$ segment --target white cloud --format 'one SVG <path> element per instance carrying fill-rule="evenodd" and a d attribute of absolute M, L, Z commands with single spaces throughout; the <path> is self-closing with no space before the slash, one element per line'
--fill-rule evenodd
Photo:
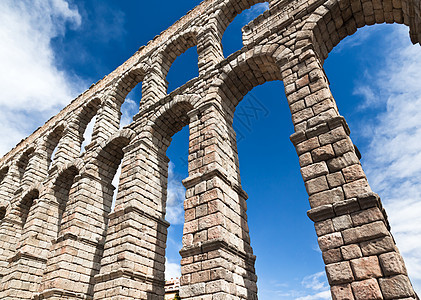
<path fill-rule="evenodd" d="M 311 289 L 317 291 L 324 290 L 329 287 L 327 285 L 325 272 L 320 272 L 304 277 L 302 284 L 306 289 Z"/>
<path fill-rule="evenodd" d="M 308 291 L 312 291 L 317 293 L 314 294 L 312 293 L 308 295 L 295 298 L 297 300 L 312 300 L 331 299 L 331 295 L 329 287 L 326 280 L 326 276 L 325 272 L 320 272 L 304 277 L 304 278 L 301 284 Z"/>
<path fill-rule="evenodd" d="M 121 108 L 122 115 L 121 118 L 120 125 L 120 129 L 132 123 L 133 121 L 133 116 L 137 113 L 139 109 L 138 105 L 135 101 L 128 98 L 127 98 L 123 104 Z"/>
<path fill-rule="evenodd" d="M 421 210 L 421 78 L 421 47 L 410 44 L 406 27 L 400 26 L 394 28 L 384 44 L 391 47 L 385 50 L 386 55 L 385 66 L 379 67 L 368 81 L 366 76 L 363 81 L 356 84 L 361 85 L 359 91 L 371 91 L 367 93 L 358 92 L 365 97 L 366 102 L 363 107 L 367 108 L 374 103 L 381 105 L 384 110 L 373 120 L 355 132 L 362 136 L 368 137 L 367 131 L 371 137 L 366 153 L 363 153 L 363 165 L 373 189 L 381 196 L 389 217 L 395 239 L 400 250 L 405 259 L 411 280 L 416 290 L 421 291 L 421 224 L 420 220 Z"/>
<path fill-rule="evenodd" d="M 364 45 L 372 36 L 378 32 L 383 30 L 382 26 L 374 26 L 369 29 L 370 30 L 365 30 L 368 28 L 360 29 L 358 32 L 358 38 L 355 38 L 355 36 L 349 36 L 347 37 L 338 44 L 333 50 L 334 52 L 338 53 L 342 52 L 344 49 L 348 49 L 351 47 L 358 47 Z"/>
<path fill-rule="evenodd" d="M 90 121 L 87 126 L 83 135 L 83 141 L 81 147 L 81 152 L 82 154 L 85 150 L 85 147 L 91 143 L 92 139 L 93 132 L 97 116 L 95 115 Z"/>
<path fill-rule="evenodd" d="M 320 300 L 324 299 L 328 300 L 331 299 L 331 294 L 329 290 L 325 291 L 323 291 L 315 294 L 313 295 L 309 295 L 302 297 L 296 298 L 296 300 Z"/>
<path fill-rule="evenodd" d="M 265 11 L 269 9 L 269 3 L 267 2 L 263 2 L 265 3 L 260 3 L 256 4 L 249 9 L 245 11 L 244 12 L 244 17 L 247 23 L 254 19 Z"/>
<path fill-rule="evenodd" d="M 181 276 L 181 267 L 179 263 L 174 263 L 169 261 L 167 257 L 166 259 L 165 264 L 165 280 L 169 280 L 182 277 Z"/>
<path fill-rule="evenodd" d="M 259 283 L 259 299 L 263 300 L 276 299 L 312 300 L 318 300 L 331 299 L 331 296 L 329 286 L 327 282 L 325 272 L 320 272 L 303 277 L 302 281 L 293 280 L 289 282 L 282 282 L 282 283 L 274 281 Z"/>
<path fill-rule="evenodd" d="M 5 0 L 0 2 L 0 37 L 2 41 L 0 48 L 0 63 L 2 70 L 0 77 L 0 128 L 2 142 L 0 149 L 1 155 L 10 150 L 17 142 L 31 133 L 36 127 L 41 125 L 48 119 L 62 108 L 83 89 L 78 81 L 74 79 L 69 79 L 65 72 L 58 69 L 55 64 L 55 55 L 50 43 L 53 38 L 63 35 L 68 27 L 77 28 L 81 23 L 81 18 L 77 10 L 70 8 L 66 0 L 25 0 L 21 1 Z"/>
<path fill-rule="evenodd" d="M 120 178 L 122 169 L 122 162 L 121 162 L 112 181 L 112 185 L 116 188 L 115 189 L 113 193 L 113 199 L 111 207 L 111 211 L 113 212 L 116 204 L 116 200 L 118 191 L 119 183 Z"/>
<path fill-rule="evenodd" d="M 184 208 L 183 204 L 185 199 L 185 189 L 181 182 L 181 180 L 174 171 L 174 164 L 170 161 L 168 171 L 168 178 L 167 199 L 166 216 L 166 220 L 172 224 L 182 224 L 184 221 Z"/>

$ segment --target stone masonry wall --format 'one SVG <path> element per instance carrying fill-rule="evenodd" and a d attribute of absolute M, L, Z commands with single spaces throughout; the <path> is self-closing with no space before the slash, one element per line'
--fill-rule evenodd
<path fill-rule="evenodd" d="M 257 299 L 257 278 L 247 222 L 247 195 L 241 186 L 235 133 L 232 125 L 236 106 L 251 89 L 268 81 L 277 80 L 283 81 L 295 131 L 290 138 L 296 149 L 311 208 L 307 214 L 314 222 L 330 285 L 333 299 L 418 299 L 408 277 L 404 262 L 392 237 L 389 224 L 379 196 L 372 191 L 359 161 L 359 155 L 350 138 L 347 123 L 339 113 L 323 69 L 323 63 L 334 46 L 361 27 L 378 23 L 400 23 L 409 26 L 412 43 L 421 42 L 421 3 L 417 0 L 206 0 L 138 51 L 120 67 L 94 85 L 7 154 L 0 161 L 0 299 L 163 299 L 166 238 L 169 224 L 165 219 L 168 160 L 166 152 L 173 135 L 187 125 L 190 129 L 188 178 L 183 181 L 186 191 L 180 296 L 184 299 Z M 243 28 L 243 48 L 225 59 L 220 41 L 225 30 L 236 16 L 253 5 L 268 1 L 270 8 Z M 199 75 L 168 95 L 166 77 L 173 61 L 189 48 L 197 45 Z M 143 89 L 139 112 L 130 125 L 120 130 L 120 108 L 129 92 L 141 81 Z M 92 141 L 81 154 L 83 135 L 88 123 L 96 116 Z M 111 211 L 113 191 L 112 180 L 121 162 L 122 168 L 115 209 Z"/>

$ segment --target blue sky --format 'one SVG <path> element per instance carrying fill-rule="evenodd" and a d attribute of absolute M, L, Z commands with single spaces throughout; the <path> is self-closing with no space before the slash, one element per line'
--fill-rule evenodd
<path fill-rule="evenodd" d="M 115 69 L 137 50 L 200 2 L 189 0 L 177 1 L 45 0 L 0 1 L 0 64 L 2 68 L 0 75 L 0 154 L 4 154 L 92 84 Z M 386 207 L 397 243 L 406 261 L 411 279 L 417 291 L 421 292 L 421 181 L 421 83 L 421 47 L 410 45 L 407 27 L 396 25 L 377 25 L 360 29 L 357 33 L 341 42 L 333 51 L 325 63 L 325 69 L 341 114 L 345 116 L 351 128 L 351 137 L 363 155 L 362 163 L 374 191 L 380 194 Z M 299 169 L 298 158 L 288 137 L 294 132 L 282 82 L 271 82 L 254 88 L 237 107 L 234 125 L 237 133 L 243 189 L 249 194 L 248 211 L 252 245 L 257 256 L 256 268 L 259 288 L 259 299 L 330 299 L 324 268 L 312 222 L 306 216 L 309 205 Z M 179 268 L 183 215 L 184 190 L 180 181 L 187 177 L 188 127 L 175 135 L 167 154 L 171 160 L 167 218 L 172 224 L 169 231 L 167 255 L 168 276 L 176 276 Z M 197 75 L 197 51 L 193 47 L 176 60 L 168 74 L 169 90 L 173 90 Z M 259 4 L 235 19 L 223 37 L 224 52 L 226 56 L 241 48 L 241 27 L 266 9 L 265 4 Z M 122 110 L 124 124 L 128 124 L 137 110 L 141 95 L 140 85 L 128 95 Z"/>

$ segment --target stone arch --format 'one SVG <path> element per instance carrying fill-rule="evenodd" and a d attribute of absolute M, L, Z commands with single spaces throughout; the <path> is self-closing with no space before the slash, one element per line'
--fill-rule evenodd
<path fill-rule="evenodd" d="M 121 149 L 122 152 L 123 148 L 128 145 L 135 136 L 135 132 L 128 128 L 126 128 L 112 135 L 108 140 L 101 143 L 95 153 L 90 163 L 94 164 L 96 160 L 98 162 L 103 161 L 100 159 L 105 159 L 105 161 L 110 161 L 105 157 L 105 153 L 110 152 L 111 155 L 115 149 Z M 107 163 L 109 168 L 113 163 Z M 111 159 L 111 157 L 107 157 Z"/>
<path fill-rule="evenodd" d="M 32 157 L 35 152 L 35 147 L 31 146 L 33 147 L 31 147 L 24 151 L 18 159 L 16 163 L 18 173 L 17 176 L 18 176 L 17 181 L 18 185 L 22 185 L 25 178 L 25 174 L 27 173 L 29 165 L 30 158 Z"/>
<path fill-rule="evenodd" d="M 207 98 L 214 97 L 214 92 L 218 95 L 225 105 L 231 106 L 230 111 L 234 111 L 235 108 L 245 95 L 255 87 L 269 81 L 278 80 L 282 81 L 282 68 L 287 64 L 292 53 L 288 48 L 275 44 L 270 45 L 260 46 L 250 50 L 229 63 L 223 70 L 224 71 L 211 85 Z"/>
<path fill-rule="evenodd" d="M 24 193 L 22 198 L 18 205 L 18 215 L 20 219 L 22 229 L 26 226 L 26 222 L 31 212 L 31 208 L 33 207 L 34 203 L 35 200 L 39 198 L 40 192 L 41 189 L 39 184 L 35 184 L 35 185 L 31 187 Z"/>
<path fill-rule="evenodd" d="M 136 286 L 140 284 L 144 286 L 143 291 L 150 298 L 161 299 L 164 295 L 165 248 L 167 229 L 170 224 L 164 220 L 165 213 L 167 186 L 168 160 L 165 154 L 170 141 L 173 134 L 189 123 L 187 114 L 193 107 L 190 102 L 197 96 L 191 95 L 164 98 L 169 101 L 157 109 L 154 113 L 150 114 L 134 140 L 129 143 L 136 133 L 132 131 L 121 132 L 120 137 L 112 138 L 115 142 L 126 136 L 125 140 L 128 145 L 124 150 L 124 158 L 122 164 L 122 172 L 116 202 L 115 210 L 110 216 L 110 221 L 105 244 L 100 273 L 96 278 L 95 293 L 94 299 L 100 298 L 114 288 L 109 281 L 118 282 L 127 275 L 116 274 L 115 270 L 125 268 L 129 274 L 139 274 L 128 279 L 131 285 Z M 104 161 L 101 157 L 103 155 L 107 156 L 108 151 L 98 150 L 93 159 Z M 107 167 L 116 170 L 118 162 L 110 161 Z M 113 157 L 119 158 L 123 156 L 122 151 Z M 110 181 L 112 177 L 108 176 L 102 180 Z M 116 148 L 111 143 L 107 143 L 111 149 Z M 135 253 L 128 249 L 139 249 Z M 128 228 L 124 232 L 118 228 Z M 141 259 L 146 256 L 147 260 Z"/>
<path fill-rule="evenodd" d="M 10 168 L 7 164 L 6 166 L 3 166 L 0 170 L 0 199 L 3 201 L 10 201 L 11 197 L 11 195 L 10 195 L 12 191 L 10 189 L 11 186 L 10 182 L 10 178 L 9 180 L 6 178 L 10 177 Z"/>
<path fill-rule="evenodd" d="M 90 161 L 86 165 L 86 172 L 92 174 L 96 177 L 99 178 L 103 186 L 102 195 L 105 214 L 104 222 L 108 222 L 108 214 L 111 210 L 114 188 L 112 185 L 112 181 L 124 156 L 124 148 L 129 145 L 136 135 L 133 130 L 126 128 L 113 135 L 105 142 L 101 143 Z"/>
<path fill-rule="evenodd" d="M 161 196 L 160 197 L 162 201 L 158 204 L 158 211 L 162 212 L 162 217 L 164 218 L 166 211 L 167 188 L 168 172 L 168 166 L 169 160 L 166 154 L 167 150 L 171 143 L 172 137 L 190 123 L 189 112 L 193 110 L 193 106 L 191 100 L 198 96 L 193 95 L 185 95 L 181 96 L 176 96 L 173 100 L 158 111 L 150 122 L 152 144 L 157 154 L 157 158 L 160 163 L 156 166 L 158 167 L 159 180 L 161 183 L 159 192 Z"/>
<path fill-rule="evenodd" d="M 163 74 L 163 78 L 166 78 L 168 72 L 176 58 L 182 54 L 190 48 L 196 46 L 198 42 L 197 38 L 199 30 L 197 27 L 193 27 L 175 36 L 168 41 L 160 53 L 158 58 L 159 64 L 159 71 Z"/>
<path fill-rule="evenodd" d="M 184 95 L 182 96 L 175 96 L 173 100 L 159 110 L 149 124 L 151 126 L 153 134 L 152 138 L 156 147 L 161 154 L 165 155 L 166 151 L 170 144 L 172 136 L 179 131 L 185 126 L 189 124 L 188 112 L 192 110 L 193 106 L 190 99 L 198 97 L 194 95 Z"/>
<path fill-rule="evenodd" d="M 45 149 L 47 161 L 47 169 L 49 166 L 50 168 L 53 161 L 53 153 L 60 141 L 64 135 L 66 128 L 66 123 L 62 122 L 59 124 L 53 129 L 48 133 L 43 144 L 43 148 Z"/>
<path fill-rule="evenodd" d="M 149 70 L 149 66 L 144 63 L 140 63 L 132 68 L 122 75 L 120 79 L 116 83 L 111 93 L 115 100 L 117 105 L 121 106 L 132 89 L 138 84 L 144 80 L 145 76 Z"/>
<path fill-rule="evenodd" d="M 393 23 L 404 24 L 410 27 L 410 35 L 413 43 L 419 42 L 419 37 L 417 31 L 417 23 L 414 16 L 415 3 L 410 0 L 384 1 L 365 1 L 362 5 L 360 1 L 339 0 L 330 0 L 319 7 L 308 19 L 306 24 L 303 29 L 303 38 L 309 38 L 314 46 L 315 50 L 322 62 L 327 58 L 331 50 L 342 40 L 346 37 L 355 33 L 357 29 L 365 26 L 383 23 Z"/>
<path fill-rule="evenodd" d="M 8 166 L 4 166 L 4 167 L 0 169 L 0 185 L 1 185 L 6 176 L 9 171 L 9 167 Z"/>
<path fill-rule="evenodd" d="M 72 187 L 74 183 L 75 177 L 80 173 L 83 166 L 83 162 L 81 159 L 77 159 L 72 162 L 67 164 L 60 169 L 51 189 L 51 191 L 54 196 L 54 202 L 57 206 L 57 210 L 55 214 L 54 214 L 57 218 L 57 237 L 60 231 L 63 217 L 68 202 Z"/>
<path fill-rule="evenodd" d="M 244 11 L 259 3 L 270 3 L 270 0 L 249 0 L 243 1 L 225 0 L 220 8 L 218 9 L 213 17 L 217 23 L 217 32 L 220 43 L 224 34 L 229 25 L 232 23 L 236 16 L 240 14 Z"/>
<path fill-rule="evenodd" d="M 166 79 L 169 71 L 174 61 L 181 55 L 190 48 L 198 45 L 198 35 L 200 30 L 196 27 L 192 27 L 187 30 L 176 35 L 163 45 L 154 58 L 152 58 L 152 64 L 151 73 L 144 89 L 144 97 L 151 99 L 161 98 L 167 95 L 168 83 Z"/>
<path fill-rule="evenodd" d="M 7 210 L 7 207 L 3 205 L 1 205 L 0 208 L 0 222 L 5 218 Z"/>
<path fill-rule="evenodd" d="M 97 114 L 102 102 L 102 99 L 98 97 L 95 97 L 89 101 L 76 111 L 75 116 L 72 120 L 70 120 L 65 132 L 65 139 L 62 139 L 64 143 L 60 143 L 59 150 L 57 155 L 63 156 L 64 161 L 69 161 L 79 156 L 84 138 L 83 137 L 88 125 L 91 121 Z M 95 125 L 94 127 L 94 131 L 92 136 L 94 137 L 95 133 Z M 92 143 L 94 140 L 92 138 Z"/>
<path fill-rule="evenodd" d="M 140 83 L 144 81 L 146 75 L 149 71 L 149 66 L 145 63 L 142 62 L 137 64 L 121 75 L 111 88 L 102 96 L 103 100 L 97 114 L 97 119 L 94 128 L 92 139 L 99 143 L 105 141 L 120 129 L 121 117 L 122 115 L 121 108 L 131 90 L 137 86 Z M 142 99 L 144 98 L 142 94 Z M 145 102 L 141 100 L 140 102 Z"/>
<path fill-rule="evenodd" d="M 234 113 L 237 106 L 241 101 L 253 88 L 266 82 L 277 80 L 282 81 L 282 68 L 287 64 L 292 53 L 289 49 L 279 45 L 275 44 L 271 45 L 260 46 L 250 50 L 244 54 L 231 61 L 223 70 L 222 74 L 214 80 L 203 102 L 206 109 L 206 103 L 215 103 L 215 97 L 217 101 L 215 105 L 221 106 L 218 109 L 223 113 L 226 123 L 225 125 L 228 131 L 227 142 L 229 145 L 228 150 L 233 151 L 224 158 L 224 163 L 228 171 L 228 176 L 232 182 L 241 183 L 237 147 L 236 134 L 232 126 L 234 119 Z"/>

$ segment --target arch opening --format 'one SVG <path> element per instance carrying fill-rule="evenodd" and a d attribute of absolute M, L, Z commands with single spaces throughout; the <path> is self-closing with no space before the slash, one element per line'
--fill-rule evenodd
<path fill-rule="evenodd" d="M 37 190 L 33 190 L 29 192 L 28 192 L 22 199 L 19 205 L 19 215 L 21 223 L 22 229 L 24 228 L 27 222 L 27 220 L 29 216 L 35 200 L 39 198 L 39 191 Z"/>
<path fill-rule="evenodd" d="M 224 56 L 227 57 L 239 50 L 243 47 L 243 39 L 242 28 L 255 18 L 260 15 L 264 12 L 269 9 L 269 1 L 251 1 L 253 4 L 245 6 L 242 2 L 240 7 L 235 6 L 229 8 L 229 9 L 226 13 L 222 13 L 225 18 L 218 19 L 221 40 L 223 51 Z M 238 11 L 239 8 L 242 11 Z"/>
<path fill-rule="evenodd" d="M 143 83 L 147 70 L 147 66 L 140 65 L 131 70 L 121 78 L 114 90 L 113 95 L 110 99 L 113 103 L 112 105 L 121 113 L 117 116 L 118 120 L 119 130 L 126 126 L 133 122 L 133 116 L 138 112 L 139 108 L 142 104 L 143 94 Z"/>
<path fill-rule="evenodd" d="M 9 171 L 9 167 L 5 167 L 1 169 L 0 170 L 0 185 L 1 185 L 6 177 L 6 176 Z"/>
<path fill-rule="evenodd" d="M 285 96 L 279 62 L 268 53 L 267 55 L 255 55 L 249 60 L 238 66 L 233 66 L 231 72 L 221 77 L 223 83 L 219 84 L 217 92 L 223 103 L 229 107 L 228 111 L 235 111 L 231 118 L 235 132 L 230 133 L 230 143 L 234 153 L 231 157 L 239 157 L 230 164 L 236 167 L 237 182 L 241 182 L 242 188 L 250 195 L 247 204 L 247 215 L 240 216 L 249 222 L 251 244 L 257 257 L 256 266 L 259 299 L 272 299 L 275 292 L 280 298 L 292 295 L 297 298 L 311 296 L 315 293 L 308 283 L 308 278 L 315 278 L 323 296 L 330 295 L 329 288 L 324 272 L 324 264 L 320 254 L 312 249 L 318 247 L 313 225 L 305 213 L 309 208 L 308 200 L 297 203 L 296 199 L 308 199 L 308 196 L 302 184 L 302 177 L 297 167 L 297 156 L 295 150 L 288 137 L 294 132 L 290 109 Z M 291 239 L 296 240 L 298 247 L 286 247 Z M 293 270 L 287 274 L 279 274 L 280 269 Z M 286 260 L 282 259 L 273 260 L 274 256 L 294 258 Z M 246 233 L 242 232 L 241 240 L 249 240 Z M 275 283 L 278 287 L 276 292 L 272 289 Z M 270 206 L 270 211 L 261 208 Z M 272 241 L 268 248 L 268 240 Z M 271 224 L 270 229 L 266 224 Z"/>
<path fill-rule="evenodd" d="M 407 242 L 421 240 L 421 223 L 418 216 L 421 212 L 421 199 L 418 195 L 421 188 L 417 179 L 421 171 L 419 166 L 420 158 L 418 154 L 420 150 L 418 144 L 421 113 L 419 109 L 421 89 L 419 84 L 421 77 L 421 48 L 417 45 L 413 45 L 408 37 L 408 27 L 401 24 L 376 24 L 358 29 L 355 33 L 343 39 L 337 46 L 333 48 L 325 62 L 324 67 L 331 84 L 331 89 L 341 113 L 347 121 L 351 129 L 351 136 L 362 154 L 361 162 L 371 187 L 380 195 L 388 216 L 394 238 L 405 261 L 413 287 L 419 294 L 421 283 L 415 267 L 421 258 L 421 254 L 414 248 L 420 246 L 415 242 Z M 340 76 L 334 76 L 337 68 L 349 70 Z"/>
<path fill-rule="evenodd" d="M 182 86 L 189 81 L 199 75 L 198 64 L 198 57 L 197 46 L 192 46 L 182 53 L 172 62 L 167 74 L 166 79 L 168 84 L 167 93 L 170 93 L 178 88 Z"/>
<path fill-rule="evenodd" d="M 180 86 L 175 85 L 186 83 L 183 80 L 189 79 L 194 73 L 197 77 L 198 72 L 197 33 L 194 28 L 193 30 L 178 36 L 169 42 L 160 54 L 159 58 L 156 63 L 155 67 L 162 78 L 165 91 L 165 94 Z M 176 72 L 180 67 L 185 67 L 185 63 L 190 66 L 195 64 L 196 68 L 190 67 L 187 72 Z M 176 66 L 176 71 L 171 71 L 170 78 L 167 77 L 175 61 L 177 61 Z M 172 81 L 170 86 L 169 84 L 168 79 Z M 196 56 L 194 53 L 194 48 L 196 51 Z M 196 63 L 192 63 L 194 59 Z"/>
<path fill-rule="evenodd" d="M 72 166 L 61 173 L 57 178 L 53 189 L 54 191 L 54 195 L 56 199 L 58 205 L 57 218 L 57 237 L 59 234 L 62 226 L 63 220 L 63 216 L 66 210 L 66 207 L 69 200 L 69 197 L 71 193 L 71 189 L 74 183 L 75 176 L 80 173 L 76 167 Z"/>
<path fill-rule="evenodd" d="M 78 130 L 77 134 L 79 135 L 80 154 L 84 153 L 86 147 L 92 142 L 92 138 L 94 135 L 94 127 L 97 119 L 97 115 L 101 101 L 100 99 L 96 98 L 82 108 L 76 121 Z"/>
<path fill-rule="evenodd" d="M 121 106 L 121 114 L 119 128 L 122 129 L 133 122 L 133 116 L 137 114 L 139 110 L 140 105 L 142 98 L 142 82 L 139 82 L 127 95 L 124 102 Z"/>
<path fill-rule="evenodd" d="M 34 148 L 31 148 L 27 150 L 22 154 L 17 163 L 19 179 L 19 182 L 21 182 L 28 168 L 30 158 L 33 154 L 35 150 Z"/>
<path fill-rule="evenodd" d="M 1 208 L 0 206 L 0 222 L 5 218 L 6 214 L 6 207 L 2 206 Z"/>
<path fill-rule="evenodd" d="M 60 126 L 59 126 L 52 132 L 50 134 L 47 138 L 46 144 L 45 144 L 47 156 L 47 161 L 48 169 L 50 169 L 53 164 L 56 152 L 57 152 L 59 143 L 64 134 L 65 127 L 62 125 Z"/>
<path fill-rule="evenodd" d="M 166 243 L 165 254 L 165 272 L 164 276 L 165 280 L 178 280 L 181 275 L 181 268 L 180 264 L 181 258 L 179 252 L 182 247 L 182 239 L 184 223 L 184 211 L 185 189 L 182 184 L 181 180 L 188 177 L 187 166 L 189 131 L 187 125 L 191 122 L 187 114 L 194 108 L 189 102 L 179 101 L 172 105 L 170 109 L 164 112 L 155 122 L 153 131 L 154 147 L 158 148 L 159 172 L 160 192 L 160 209 L 162 216 L 170 225 L 165 239 Z"/>
<path fill-rule="evenodd" d="M 97 163 L 99 163 L 98 172 L 99 177 L 104 184 L 102 184 L 102 190 L 103 208 L 105 213 L 104 218 L 104 223 L 107 224 L 108 222 L 108 215 L 111 211 L 113 203 L 114 190 L 119 187 L 118 186 L 111 189 L 109 188 L 113 186 L 112 183 L 115 177 L 120 166 L 125 167 L 122 163 L 124 157 L 124 153 L 123 148 L 127 146 L 130 141 L 127 137 L 120 136 L 116 138 L 111 140 L 99 153 L 97 159 Z M 105 161 L 108 163 L 104 164 L 100 163 Z"/>
<path fill-rule="evenodd" d="M 351 8 L 351 3 L 346 1 L 334 1 L 330 0 L 330 5 L 323 6 L 316 10 L 314 14 L 316 22 L 307 24 L 304 29 L 308 30 L 312 33 L 313 43 L 316 51 L 319 55 L 320 59 L 324 61 L 335 46 L 346 37 L 352 35 L 360 28 L 376 24 L 389 23 L 404 24 L 408 26 L 412 23 L 413 18 L 410 13 L 411 5 L 408 0 L 401 0 L 395 1 L 392 6 L 392 2 L 375 3 L 375 1 L 367 1 L 364 6 L 359 3 Z"/>

